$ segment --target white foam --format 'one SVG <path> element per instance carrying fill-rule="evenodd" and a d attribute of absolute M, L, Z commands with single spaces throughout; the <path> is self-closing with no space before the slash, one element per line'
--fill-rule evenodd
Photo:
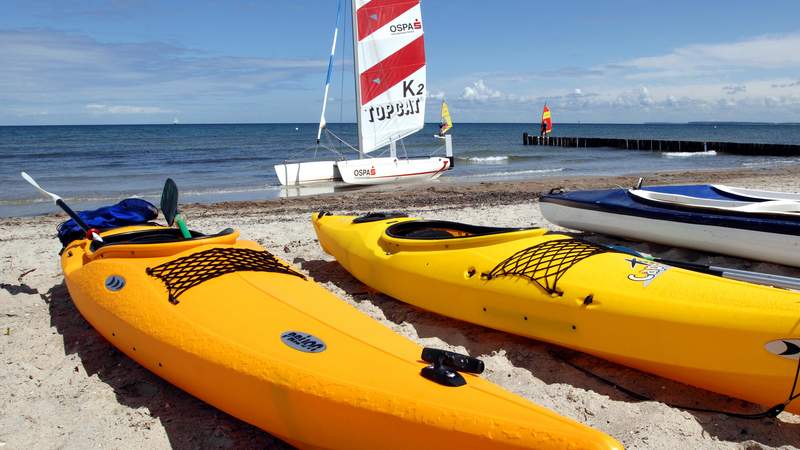
<path fill-rule="evenodd" d="M 663 152 L 662 155 L 669 158 L 672 157 L 677 157 L 681 158 L 685 157 L 706 156 L 716 156 L 717 152 L 713 150 L 698 152 Z"/>
<path fill-rule="evenodd" d="M 498 172 L 494 172 L 482 174 L 475 175 L 473 176 L 479 178 L 484 177 L 502 177 L 522 175 L 529 174 L 536 174 L 549 173 L 560 172 L 564 170 L 564 168 L 556 168 L 552 169 L 536 169 L 516 171 Z"/>
<path fill-rule="evenodd" d="M 502 155 L 500 156 L 495 156 L 475 157 L 471 157 L 465 158 L 465 160 L 474 163 L 497 163 L 509 160 L 509 155 Z"/>
<path fill-rule="evenodd" d="M 791 164 L 796 164 L 800 163 L 800 159 L 770 159 L 765 161 L 743 162 L 741 166 L 748 167 L 766 167 Z"/>

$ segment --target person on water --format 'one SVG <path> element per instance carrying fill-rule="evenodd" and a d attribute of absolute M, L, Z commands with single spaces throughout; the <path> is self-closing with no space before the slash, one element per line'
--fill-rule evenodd
<path fill-rule="evenodd" d="M 444 137 L 446 133 L 447 128 L 447 124 L 445 123 L 441 123 L 440 126 L 439 133 L 438 133 L 440 137 Z"/>
<path fill-rule="evenodd" d="M 540 135 L 543 139 L 546 136 L 547 132 L 547 126 L 545 121 L 543 120 L 541 123 L 541 128 Z"/>

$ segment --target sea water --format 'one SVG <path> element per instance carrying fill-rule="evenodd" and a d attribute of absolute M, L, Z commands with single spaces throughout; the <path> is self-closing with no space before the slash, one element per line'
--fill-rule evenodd
<path fill-rule="evenodd" d="M 46 126 L 0 127 L 0 217 L 28 215 L 52 211 L 55 207 L 18 176 L 20 171 L 27 171 L 45 188 L 60 195 L 77 209 L 108 204 L 129 196 L 140 196 L 156 202 L 165 179 L 172 177 L 181 189 L 181 202 L 211 202 L 231 200 L 257 200 L 304 193 L 325 192 L 325 187 L 302 191 L 281 189 L 272 165 L 288 161 L 336 157 L 357 158 L 353 150 L 330 136 L 322 142 L 337 152 L 315 145 L 317 124 L 221 124 L 209 125 Z M 452 132 L 455 155 L 455 168 L 444 175 L 441 180 L 513 180 L 575 176 L 610 175 L 676 170 L 705 170 L 780 166 L 800 163 L 800 158 L 728 155 L 711 152 L 693 153 L 665 153 L 598 148 L 571 148 L 522 146 L 522 132 L 536 132 L 537 126 L 526 124 L 457 124 Z M 688 124 L 556 124 L 555 135 L 568 136 L 644 139 L 730 141 L 800 144 L 800 125 Z M 429 124 L 420 132 L 406 139 L 398 147 L 398 154 L 411 156 L 444 155 L 442 140 L 433 138 L 438 129 L 437 124 Z M 357 140 L 354 124 L 330 124 L 329 129 L 344 141 L 354 145 Z"/>

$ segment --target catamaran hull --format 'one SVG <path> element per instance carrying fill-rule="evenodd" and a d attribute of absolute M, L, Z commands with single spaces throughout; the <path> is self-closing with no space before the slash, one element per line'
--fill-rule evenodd
<path fill-rule="evenodd" d="M 795 235 L 707 224 L 693 223 L 606 211 L 568 202 L 563 202 L 548 196 L 539 202 L 542 214 L 550 222 L 566 228 L 588 231 L 681 247 L 800 267 L 800 236 Z"/>
<path fill-rule="evenodd" d="M 312 162 L 291 163 L 274 165 L 275 172 L 281 184 L 285 186 L 337 181 L 342 180 L 337 167 L 337 161 L 310 161 Z"/>
<path fill-rule="evenodd" d="M 401 159 L 389 157 L 383 158 L 369 158 L 357 160 L 337 161 L 338 168 L 342 179 L 345 183 L 357 185 L 372 185 L 401 182 L 406 182 L 436 179 L 449 169 L 451 164 L 449 158 L 443 157 L 435 157 L 412 159 Z"/>

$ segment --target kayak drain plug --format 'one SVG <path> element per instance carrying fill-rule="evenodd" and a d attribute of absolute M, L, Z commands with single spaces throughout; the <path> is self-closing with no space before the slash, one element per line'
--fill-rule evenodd
<path fill-rule="evenodd" d="M 458 371 L 477 374 L 483 373 L 485 367 L 483 361 L 470 356 L 443 350 L 425 347 L 422 352 L 421 358 L 425 361 L 432 364 L 421 369 L 421 375 L 425 378 L 445 386 L 454 387 L 462 386 L 466 384 L 466 380 Z"/>

